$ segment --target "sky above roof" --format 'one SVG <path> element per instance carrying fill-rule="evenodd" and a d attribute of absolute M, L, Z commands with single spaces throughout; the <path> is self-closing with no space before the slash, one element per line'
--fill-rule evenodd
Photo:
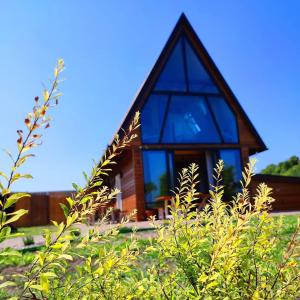
<path fill-rule="evenodd" d="M 72 182 L 83 183 L 81 172 L 90 170 L 93 159 L 98 159 L 122 121 L 137 91 L 149 73 L 182 12 L 186 14 L 193 27 L 269 149 L 258 155 L 258 171 L 270 163 L 276 163 L 294 155 L 300 155 L 300 107 L 299 103 L 300 81 L 300 34 L 300 1 L 172 1 L 44 1 L 0 1 L 0 89 L 1 113 L 0 125 L 1 147 L 15 152 L 16 130 L 22 128 L 25 115 L 32 108 L 34 96 L 38 95 L 52 75 L 55 62 L 60 57 L 64 58 L 67 67 L 64 73 L 66 80 L 61 87 L 64 94 L 58 107 L 53 112 L 53 121 L 50 128 L 44 133 L 42 146 L 35 150 L 37 157 L 28 162 L 23 171 L 33 174 L 34 179 L 21 182 L 15 186 L 15 190 L 37 191 L 70 189 Z M 6 172 L 10 163 L 4 153 L 0 154 L 0 170 Z"/>

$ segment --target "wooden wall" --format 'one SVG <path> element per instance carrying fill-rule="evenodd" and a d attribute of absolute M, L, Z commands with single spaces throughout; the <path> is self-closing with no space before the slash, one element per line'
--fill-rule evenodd
<path fill-rule="evenodd" d="M 258 174 L 253 177 L 252 184 L 252 193 L 255 193 L 255 190 L 259 183 L 263 182 L 273 189 L 272 197 L 276 200 L 273 204 L 273 211 L 300 211 L 300 178 L 296 177 L 279 176 L 271 175 Z"/>
<path fill-rule="evenodd" d="M 128 214 L 132 212 L 136 207 L 135 183 L 133 164 L 131 154 L 131 152 L 125 156 L 124 157 L 121 163 L 121 186 L 122 206 L 123 214 Z"/>
<path fill-rule="evenodd" d="M 123 152 L 116 160 L 117 164 L 114 166 L 112 171 L 109 176 L 110 178 L 110 183 L 108 183 L 109 187 L 112 188 L 114 187 L 114 178 L 117 174 L 121 174 L 121 185 L 122 207 L 122 216 L 130 214 L 133 210 L 137 209 L 136 183 L 135 172 L 133 162 L 133 149 L 134 148 L 130 147 Z M 135 215 L 134 220 L 138 219 Z"/>
<path fill-rule="evenodd" d="M 141 221 L 145 220 L 145 205 L 144 182 L 143 164 L 142 159 L 142 152 L 140 148 L 141 147 L 135 146 L 133 149 L 133 162 L 134 170 L 135 186 L 136 198 L 137 220 Z"/>
<path fill-rule="evenodd" d="M 22 199 L 17 202 L 15 210 L 22 209 L 28 210 L 28 213 L 22 217 L 16 222 L 13 225 L 16 227 L 25 227 L 46 225 L 50 224 L 52 220 L 59 222 L 64 221 L 64 215 L 59 203 L 66 203 L 66 197 L 71 195 L 72 191 L 63 191 L 61 192 L 51 192 L 31 193 L 31 197 L 27 197 Z"/>

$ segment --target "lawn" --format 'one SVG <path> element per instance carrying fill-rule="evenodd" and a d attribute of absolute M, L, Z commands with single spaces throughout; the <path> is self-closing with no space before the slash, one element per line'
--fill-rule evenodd
<path fill-rule="evenodd" d="M 19 233 L 22 233 L 23 235 L 28 237 L 29 236 L 42 235 L 45 229 L 46 230 L 51 230 L 49 231 L 54 232 L 55 230 L 55 226 L 51 225 L 46 225 L 48 226 L 43 226 L 25 227 L 21 227 L 17 229 L 18 234 Z"/>
<path fill-rule="evenodd" d="M 17 232 L 23 234 L 24 237 L 26 237 L 38 235 L 43 235 L 45 229 L 46 230 L 50 230 L 50 232 L 54 232 L 56 230 L 55 226 L 51 225 L 46 225 L 48 226 L 41 226 L 25 227 L 21 227 L 17 229 Z M 127 226 L 120 228 L 120 233 L 129 233 L 133 231 L 133 228 L 131 227 L 125 227 Z M 154 229 L 149 225 L 149 227 L 145 228 L 138 228 L 137 230 L 138 232 L 143 231 L 150 231 Z"/>

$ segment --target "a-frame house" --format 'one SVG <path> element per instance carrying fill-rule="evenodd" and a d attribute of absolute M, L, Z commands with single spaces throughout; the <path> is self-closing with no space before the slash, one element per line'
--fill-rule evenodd
<path fill-rule="evenodd" d="M 158 214 L 163 204 L 161 200 L 168 197 L 176 181 L 178 171 L 192 162 L 196 162 L 200 167 L 200 175 L 201 183 L 199 189 L 205 195 L 213 181 L 212 173 L 216 162 L 219 158 L 224 159 L 227 184 L 233 191 L 240 179 L 242 166 L 248 161 L 249 155 L 266 150 L 265 145 L 228 85 L 199 39 L 186 17 L 182 15 L 176 25 L 152 70 L 135 99 L 120 128 L 126 128 L 132 119 L 136 111 L 141 111 L 141 125 L 138 131 L 139 136 L 132 146 L 119 157 L 118 164 L 114 169 L 110 178 L 111 184 L 119 188 L 121 193 L 116 202 L 116 207 L 125 213 L 137 208 L 137 220 L 143 220 L 151 214 Z"/>

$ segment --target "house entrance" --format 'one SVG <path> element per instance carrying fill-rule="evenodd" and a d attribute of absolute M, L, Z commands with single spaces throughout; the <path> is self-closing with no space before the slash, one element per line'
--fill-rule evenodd
<path fill-rule="evenodd" d="M 209 174 L 212 172 L 208 172 L 207 159 L 207 155 L 206 151 L 202 151 L 196 150 L 198 151 L 190 150 L 182 150 L 178 151 L 174 151 L 174 167 L 176 178 L 178 178 L 179 171 L 180 173 L 183 167 L 184 168 L 188 167 L 191 163 L 196 163 L 199 167 L 199 178 L 200 182 L 198 186 L 201 193 L 208 193 L 210 180 L 209 179 Z"/>

